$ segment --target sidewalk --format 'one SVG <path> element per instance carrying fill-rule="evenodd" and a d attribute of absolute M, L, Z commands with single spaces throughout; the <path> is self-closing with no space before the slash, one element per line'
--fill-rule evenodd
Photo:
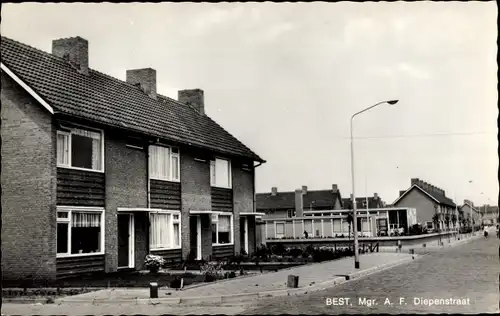
<path fill-rule="evenodd" d="M 278 296 L 303 293 L 315 290 L 321 290 L 346 281 L 346 274 L 352 279 L 412 260 L 412 256 L 407 253 L 372 253 L 360 255 L 360 270 L 354 269 L 354 258 L 350 257 L 327 262 L 311 264 L 242 278 L 225 280 L 213 283 L 207 283 L 200 286 L 177 291 L 172 289 L 160 289 L 158 295 L 158 302 L 174 304 L 200 302 L 206 303 L 210 302 L 218 304 L 233 301 L 242 301 L 269 296 Z M 147 304 L 153 302 L 149 298 L 149 289 L 108 289 L 60 299 L 57 302 L 80 302 L 84 301 L 98 303 L 113 302 L 117 303 L 134 301 L 138 303 L 142 301 Z M 287 289 L 287 275 L 295 275 L 299 277 L 299 289 Z"/>
<path fill-rule="evenodd" d="M 439 241 L 437 240 L 430 242 L 425 242 L 426 246 L 427 247 L 423 247 L 423 243 L 411 245 L 405 245 L 403 244 L 401 252 L 404 253 L 409 253 L 410 249 L 414 249 L 416 253 L 421 253 L 427 250 L 445 249 L 451 247 L 457 246 L 470 241 L 481 238 L 484 238 L 483 231 L 476 231 L 475 235 L 469 234 L 465 234 L 457 235 L 457 237 L 460 237 L 460 240 L 454 238 L 456 237 L 446 238 L 442 238 L 442 245 L 439 245 Z M 386 246 L 384 247 L 380 247 L 379 250 L 381 252 L 397 253 L 397 246 Z M 489 237 L 491 236 L 491 232 L 489 232 Z"/>

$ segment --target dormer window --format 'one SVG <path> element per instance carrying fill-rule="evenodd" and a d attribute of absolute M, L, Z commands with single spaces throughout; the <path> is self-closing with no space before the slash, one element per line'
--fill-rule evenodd
<path fill-rule="evenodd" d="M 63 130 L 57 130 L 57 165 L 60 167 L 98 171 L 103 171 L 103 141 L 102 132 L 98 131 L 79 128 L 68 127 Z"/>

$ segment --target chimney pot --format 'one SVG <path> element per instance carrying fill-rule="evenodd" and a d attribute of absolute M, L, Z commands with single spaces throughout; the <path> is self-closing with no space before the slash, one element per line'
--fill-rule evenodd
<path fill-rule="evenodd" d="M 199 114 L 204 115 L 205 115 L 204 102 L 204 91 L 200 89 L 185 89 L 187 90 L 182 90 L 178 91 L 178 101 L 189 106 L 193 107 Z"/>
<path fill-rule="evenodd" d="M 302 186 L 302 194 L 305 194 L 303 195 L 307 194 L 307 191 L 308 187 L 306 186 Z"/>
<path fill-rule="evenodd" d="M 333 193 L 337 193 L 338 191 L 338 185 L 336 184 L 332 184 L 332 189 Z"/>
<path fill-rule="evenodd" d="M 277 194 L 277 187 L 272 187 L 271 191 L 272 195 L 272 196 L 276 196 Z"/>
<path fill-rule="evenodd" d="M 139 86 L 143 91 L 145 93 L 152 98 L 155 99 L 157 98 L 156 79 L 156 70 L 149 68 L 145 68 L 141 69 L 126 70 L 126 81 L 131 84 Z"/>
<path fill-rule="evenodd" d="M 66 60 L 82 74 L 88 75 L 89 71 L 88 43 L 87 40 L 77 36 L 77 37 L 57 39 L 52 41 L 52 54 L 58 57 L 62 58 Z"/>
<path fill-rule="evenodd" d="M 374 193 L 374 199 L 378 199 L 378 193 Z"/>

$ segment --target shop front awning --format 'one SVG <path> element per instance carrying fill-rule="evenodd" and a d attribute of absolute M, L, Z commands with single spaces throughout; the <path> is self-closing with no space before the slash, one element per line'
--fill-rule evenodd
<path fill-rule="evenodd" d="M 255 216 L 260 217 L 265 215 L 265 213 L 253 212 L 239 212 L 240 216 Z"/>

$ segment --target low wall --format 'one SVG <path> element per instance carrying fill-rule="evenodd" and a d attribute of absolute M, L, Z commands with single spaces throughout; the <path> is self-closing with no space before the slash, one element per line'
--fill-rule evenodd
<path fill-rule="evenodd" d="M 379 247 L 396 246 L 399 239 L 401 242 L 402 246 L 416 245 L 420 245 L 441 239 L 445 240 L 454 236 L 455 232 L 439 233 L 411 236 L 376 237 L 372 238 L 358 238 L 358 242 L 361 249 L 364 245 L 367 247 L 371 246 L 372 247 L 378 243 Z M 290 247 L 305 248 L 310 245 L 317 247 L 351 247 L 353 243 L 353 239 L 343 238 L 310 238 L 306 239 L 288 239 L 266 240 L 266 245 L 269 247 L 278 244 L 282 244 L 286 247 Z"/>

